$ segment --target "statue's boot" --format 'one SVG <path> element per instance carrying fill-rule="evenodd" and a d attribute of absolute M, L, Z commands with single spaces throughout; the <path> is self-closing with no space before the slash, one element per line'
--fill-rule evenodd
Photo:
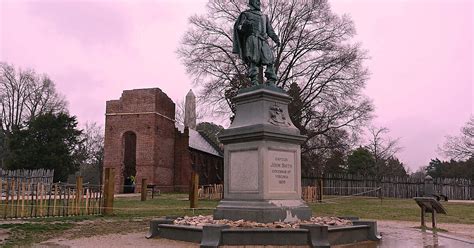
<path fill-rule="evenodd" d="M 256 64 L 252 63 L 249 65 L 248 76 L 250 80 L 252 85 L 255 86 L 259 84 L 258 79 L 258 68 Z"/>
<path fill-rule="evenodd" d="M 270 85 L 271 84 L 275 84 L 277 80 L 277 76 L 274 70 L 274 69 L 273 65 L 267 65 L 266 67 L 265 74 L 266 80 L 267 78 L 266 84 Z"/>

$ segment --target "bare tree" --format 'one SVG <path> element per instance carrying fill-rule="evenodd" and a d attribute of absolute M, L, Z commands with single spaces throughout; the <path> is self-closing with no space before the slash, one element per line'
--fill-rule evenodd
<path fill-rule="evenodd" d="M 444 144 L 442 148 L 440 149 L 443 154 L 448 157 L 455 160 L 460 160 L 472 158 L 474 157 L 474 116 L 471 116 L 469 121 L 465 125 L 465 126 L 461 128 L 461 134 L 458 136 L 447 136 Z"/>
<path fill-rule="evenodd" d="M 427 171 L 427 166 L 422 166 L 418 168 L 415 172 L 410 174 L 411 179 L 412 178 L 423 179 L 425 178 L 427 174 L 426 169 Z"/>
<path fill-rule="evenodd" d="M 84 141 L 82 144 L 87 155 L 85 161 L 88 164 L 101 164 L 103 160 L 104 138 L 104 128 L 95 122 L 89 122 L 85 124 L 85 128 L 83 131 L 82 138 Z"/>
<path fill-rule="evenodd" d="M 57 93 L 53 82 L 45 75 L 38 75 L 34 70 L 17 70 L 12 66 L 5 63 L 0 63 L 0 123 L 1 128 L 4 133 L 10 133 L 14 127 L 21 127 L 23 123 L 32 119 L 40 114 L 48 112 L 58 112 L 66 110 L 66 102 L 64 98 Z"/>
<path fill-rule="evenodd" d="M 93 181 L 99 183 L 102 178 L 102 172 L 104 157 L 104 128 L 95 122 L 88 123 L 87 122 L 85 126 L 81 138 L 83 141 L 80 146 L 79 151 L 81 158 L 81 166 L 80 170 L 84 177 L 84 180 L 89 181 Z"/>
<path fill-rule="evenodd" d="M 389 159 L 394 157 L 397 152 L 401 151 L 402 148 L 399 145 L 399 138 L 395 139 L 392 139 L 386 135 L 389 133 L 389 129 L 385 127 L 373 127 L 373 126 L 369 128 L 369 139 L 368 144 L 366 147 L 370 152 L 374 158 L 375 165 L 378 166 L 383 162 Z"/>
<path fill-rule="evenodd" d="M 365 52 L 358 43 L 351 43 L 355 31 L 354 24 L 348 16 L 339 16 L 331 12 L 328 0 L 310 0 L 306 1 L 292 0 L 263 0 L 262 5 L 272 25 L 280 36 L 281 46 L 276 49 L 275 60 L 275 68 L 279 78 L 276 85 L 286 90 L 295 82 L 299 87 L 291 97 L 297 96 L 301 102 L 299 106 L 298 126 L 310 139 L 333 129 L 346 128 L 358 128 L 370 119 L 373 108 L 372 104 L 362 92 L 369 73 L 362 63 L 367 57 Z M 232 98 L 238 90 L 248 84 L 245 74 L 246 66 L 236 55 L 232 54 L 232 27 L 240 12 L 246 8 L 247 1 L 233 0 L 209 0 L 207 15 L 197 15 L 190 18 L 190 28 L 185 35 L 178 53 L 195 83 L 203 87 L 201 96 L 213 111 L 226 115 L 230 114 L 233 109 Z"/>
<path fill-rule="evenodd" d="M 185 113 L 185 101 L 186 100 L 182 99 L 181 100 L 177 100 L 175 103 L 175 121 L 179 124 L 184 125 Z M 207 113 L 207 111 L 203 108 L 203 104 L 199 100 L 197 104 L 196 115 L 196 119 L 197 123 L 201 122 L 205 117 Z"/>

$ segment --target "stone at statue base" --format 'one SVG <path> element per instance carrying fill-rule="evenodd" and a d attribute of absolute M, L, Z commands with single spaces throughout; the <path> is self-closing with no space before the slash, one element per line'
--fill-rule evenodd
<path fill-rule="evenodd" d="M 301 199 L 301 151 L 300 144 L 306 139 L 292 123 L 288 114 L 288 103 L 292 100 L 286 93 L 274 86 L 260 85 L 241 91 L 234 99 L 236 106 L 236 114 L 232 125 L 221 134 L 219 138 L 224 145 L 224 198 L 217 207 L 214 213 L 214 219 L 247 220 L 264 223 L 280 221 L 287 222 L 311 219 L 311 210 Z"/>
<path fill-rule="evenodd" d="M 294 222 L 298 220 L 309 220 L 311 217 L 311 210 L 302 200 L 287 200 L 281 201 L 277 200 L 257 201 L 244 200 L 240 201 L 223 200 L 219 204 L 214 213 L 214 219 L 245 220 L 251 220 L 260 223 L 283 222 Z"/>

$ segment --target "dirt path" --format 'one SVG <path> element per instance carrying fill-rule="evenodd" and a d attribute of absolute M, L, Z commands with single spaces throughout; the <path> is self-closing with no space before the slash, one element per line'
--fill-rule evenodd
<path fill-rule="evenodd" d="M 200 245 L 183 242 L 174 241 L 162 239 L 145 239 L 145 233 L 131 233 L 127 234 L 112 234 L 108 235 L 98 236 L 69 240 L 65 240 L 60 238 L 47 241 L 33 247 L 50 247 L 65 248 L 74 247 L 80 248 L 99 247 L 103 248 L 130 247 L 143 248 L 150 247 L 185 248 L 190 247 L 194 248 Z"/>

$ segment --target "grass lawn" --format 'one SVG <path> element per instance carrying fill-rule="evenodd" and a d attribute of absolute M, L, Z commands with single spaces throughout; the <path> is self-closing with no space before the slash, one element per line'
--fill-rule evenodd
<path fill-rule="evenodd" d="M 310 204 L 314 215 L 318 216 L 322 215 L 327 216 L 355 216 L 366 219 L 391 220 L 414 221 L 420 221 L 420 209 L 413 199 L 402 199 L 386 198 L 382 200 L 375 198 L 338 198 L 333 196 L 329 196 L 324 200 L 328 203 L 320 203 Z M 441 223 L 451 223 L 474 224 L 474 204 L 464 203 L 458 203 L 442 202 L 442 205 L 447 209 L 448 215 L 438 214 L 436 219 Z"/>
<path fill-rule="evenodd" d="M 174 217 L 188 215 L 207 215 L 212 214 L 213 210 L 217 205 L 219 201 L 207 200 L 200 200 L 198 204 L 198 209 L 194 210 L 189 209 L 188 194 L 163 194 L 153 199 L 149 199 L 143 203 L 139 198 L 119 198 L 114 200 L 114 212 L 115 218 L 144 217 L 150 217 L 165 216 Z"/>
<path fill-rule="evenodd" d="M 335 196 L 327 196 L 324 203 L 313 203 L 309 204 L 313 211 L 313 215 L 318 216 L 356 216 L 367 219 L 419 221 L 420 217 L 420 210 L 413 199 L 404 199 L 384 198 L 382 201 L 377 198 L 339 198 Z M 164 194 L 154 199 L 145 202 L 141 202 L 136 198 L 127 198 L 117 199 L 114 203 L 114 208 L 115 218 L 162 216 L 205 215 L 213 213 L 211 209 L 217 206 L 218 201 L 206 200 L 201 200 L 198 207 L 206 209 L 193 211 L 189 209 L 189 203 L 185 194 Z M 447 209 L 448 215 L 437 214 L 439 222 L 453 223 L 474 224 L 474 204 L 464 203 L 460 203 L 442 202 L 443 206 Z"/>
<path fill-rule="evenodd" d="M 208 215 L 212 214 L 212 209 L 217 206 L 218 200 L 201 200 L 198 205 L 199 209 L 194 210 L 189 209 L 189 202 L 186 194 L 163 194 L 142 203 L 138 197 L 126 198 L 119 198 L 114 200 L 114 216 L 81 216 L 62 218 L 49 218 L 28 220 L 28 223 L 16 223 L 3 224 L 0 220 L 0 228 L 9 229 L 12 235 L 4 247 L 13 247 L 37 243 L 58 236 L 65 235 L 69 238 L 73 238 L 115 233 L 124 233 L 136 231 L 146 232 L 152 218 L 161 216 Z M 325 197 L 326 203 L 310 203 L 314 216 L 356 216 L 366 219 L 391 220 L 419 221 L 419 208 L 413 199 L 392 199 L 388 198 L 382 200 L 375 198 L 339 198 L 332 196 Z M 453 223 L 474 224 L 474 204 L 469 204 L 442 202 L 448 211 L 448 215 L 438 215 L 438 223 Z"/>

